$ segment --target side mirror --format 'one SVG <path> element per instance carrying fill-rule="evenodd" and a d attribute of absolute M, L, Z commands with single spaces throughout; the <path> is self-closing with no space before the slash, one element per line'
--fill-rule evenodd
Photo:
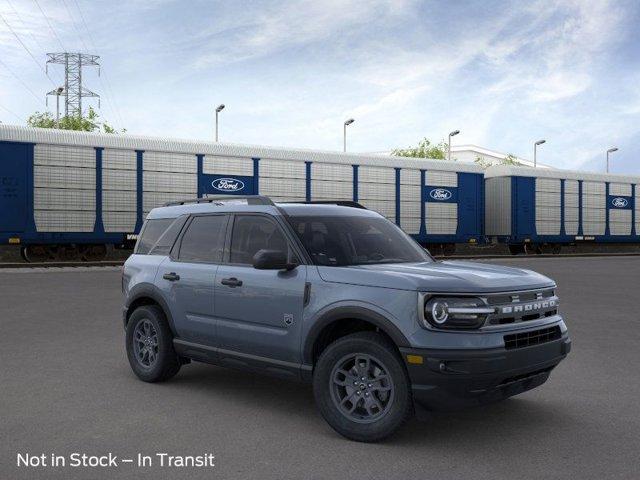
<path fill-rule="evenodd" d="M 297 267 L 297 264 L 291 263 L 288 262 L 286 253 L 279 250 L 273 250 L 261 249 L 253 256 L 253 266 L 255 269 L 266 270 L 291 270 Z"/>

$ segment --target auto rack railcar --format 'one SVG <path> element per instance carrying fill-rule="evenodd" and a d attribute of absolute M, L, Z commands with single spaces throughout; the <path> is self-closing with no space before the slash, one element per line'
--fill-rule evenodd
<path fill-rule="evenodd" d="M 170 201 L 210 194 L 267 194 L 275 201 L 354 200 L 394 221 L 423 244 L 451 249 L 455 243 L 478 242 L 482 240 L 484 188 L 482 170 L 474 165 L 429 160 L 180 140 L 124 135 L 113 135 L 0 125 L 0 175 L 2 182 L 0 193 L 0 243 L 20 245 L 26 259 L 41 260 L 53 257 L 96 259 L 105 255 L 107 245 L 125 246 L 135 238 L 147 213 L 153 208 Z"/>
<path fill-rule="evenodd" d="M 485 172 L 486 235 L 491 239 L 508 244 L 512 253 L 521 253 L 526 251 L 559 253 L 563 245 L 585 242 L 618 243 L 640 242 L 640 177 L 551 169 L 538 169 L 509 166 L 495 166 Z"/>

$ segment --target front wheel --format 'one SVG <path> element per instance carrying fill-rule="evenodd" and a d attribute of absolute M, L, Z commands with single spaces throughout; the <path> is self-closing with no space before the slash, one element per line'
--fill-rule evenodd
<path fill-rule="evenodd" d="M 411 416 L 413 409 L 409 378 L 401 359 L 393 345 L 383 335 L 373 332 L 359 332 L 339 339 L 327 347 L 318 360 L 314 373 L 314 396 L 319 409 L 324 419 L 339 433 L 347 438 L 358 441 L 371 442 L 382 440 L 395 432 Z"/>
<path fill-rule="evenodd" d="M 180 360 L 173 347 L 173 337 L 164 313 L 158 306 L 148 305 L 137 308 L 132 314 L 127 324 L 126 335 L 126 347 L 128 359 L 131 367 L 135 374 L 142 380 L 146 382 L 158 382 L 167 380 L 177 374 L 181 366 Z"/>

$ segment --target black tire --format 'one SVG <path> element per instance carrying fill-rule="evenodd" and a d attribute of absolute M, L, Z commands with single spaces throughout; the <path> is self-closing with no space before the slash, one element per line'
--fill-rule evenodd
<path fill-rule="evenodd" d="M 126 335 L 126 349 L 129 362 L 132 369 L 138 378 L 146 382 L 159 382 L 168 380 L 177 374 L 181 366 L 180 360 L 173 347 L 173 336 L 165 316 L 161 308 L 154 305 L 148 305 L 137 308 L 131 315 L 127 324 Z M 143 341 L 135 341 L 137 328 L 144 329 L 145 325 L 154 333 L 156 341 L 147 344 Z M 149 361 L 151 353 L 146 355 L 146 360 L 140 358 L 140 345 L 153 348 L 153 362 Z"/>
<path fill-rule="evenodd" d="M 382 440 L 397 431 L 413 415 L 413 405 L 410 381 L 405 367 L 394 345 L 383 335 L 373 332 L 358 332 L 338 339 L 326 348 L 316 363 L 313 380 L 313 388 L 316 403 L 323 417 L 333 429 L 348 439 L 364 442 L 374 442 Z M 379 392 L 366 390 L 366 387 L 355 387 L 351 386 L 351 377 L 344 376 L 344 387 L 334 383 L 334 372 L 339 376 L 344 371 L 341 367 L 344 360 L 352 357 L 363 356 L 371 359 L 371 364 L 379 363 L 391 381 L 385 388 L 392 387 L 386 394 L 386 405 Z M 365 418 L 355 418 L 355 413 L 366 409 L 365 398 L 353 396 L 359 388 L 363 388 L 362 393 L 368 395 L 368 400 L 376 401 L 381 407 L 374 416 L 369 415 L 369 408 L 365 412 Z M 341 388 L 345 397 L 354 398 L 359 405 L 353 414 L 347 413 L 348 407 L 339 407 Z M 349 400 L 346 405 L 353 404 Z M 348 388 L 353 392 L 350 395 Z"/>

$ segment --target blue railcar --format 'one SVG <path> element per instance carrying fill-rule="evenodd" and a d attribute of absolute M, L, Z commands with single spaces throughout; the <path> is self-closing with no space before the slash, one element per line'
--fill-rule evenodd
<path fill-rule="evenodd" d="M 559 253 L 562 246 L 582 242 L 607 243 L 640 243 L 640 178 L 623 175 L 602 174 L 554 169 L 540 169 L 506 166 L 490 167 L 485 173 L 486 215 L 486 234 L 492 240 L 508 244 L 513 254 L 527 251 Z"/>
<path fill-rule="evenodd" d="M 0 125 L 0 243 L 20 245 L 26 259 L 41 260 L 54 257 L 96 259 L 105 255 L 107 245 L 128 246 L 134 241 L 146 215 L 151 209 L 170 201 L 216 194 L 265 194 L 277 202 L 354 200 L 394 221 L 421 243 L 451 251 L 455 243 L 476 243 L 482 241 L 484 189 L 482 170 L 475 165 L 420 159 L 230 144 L 124 135 L 112 135 Z"/>

